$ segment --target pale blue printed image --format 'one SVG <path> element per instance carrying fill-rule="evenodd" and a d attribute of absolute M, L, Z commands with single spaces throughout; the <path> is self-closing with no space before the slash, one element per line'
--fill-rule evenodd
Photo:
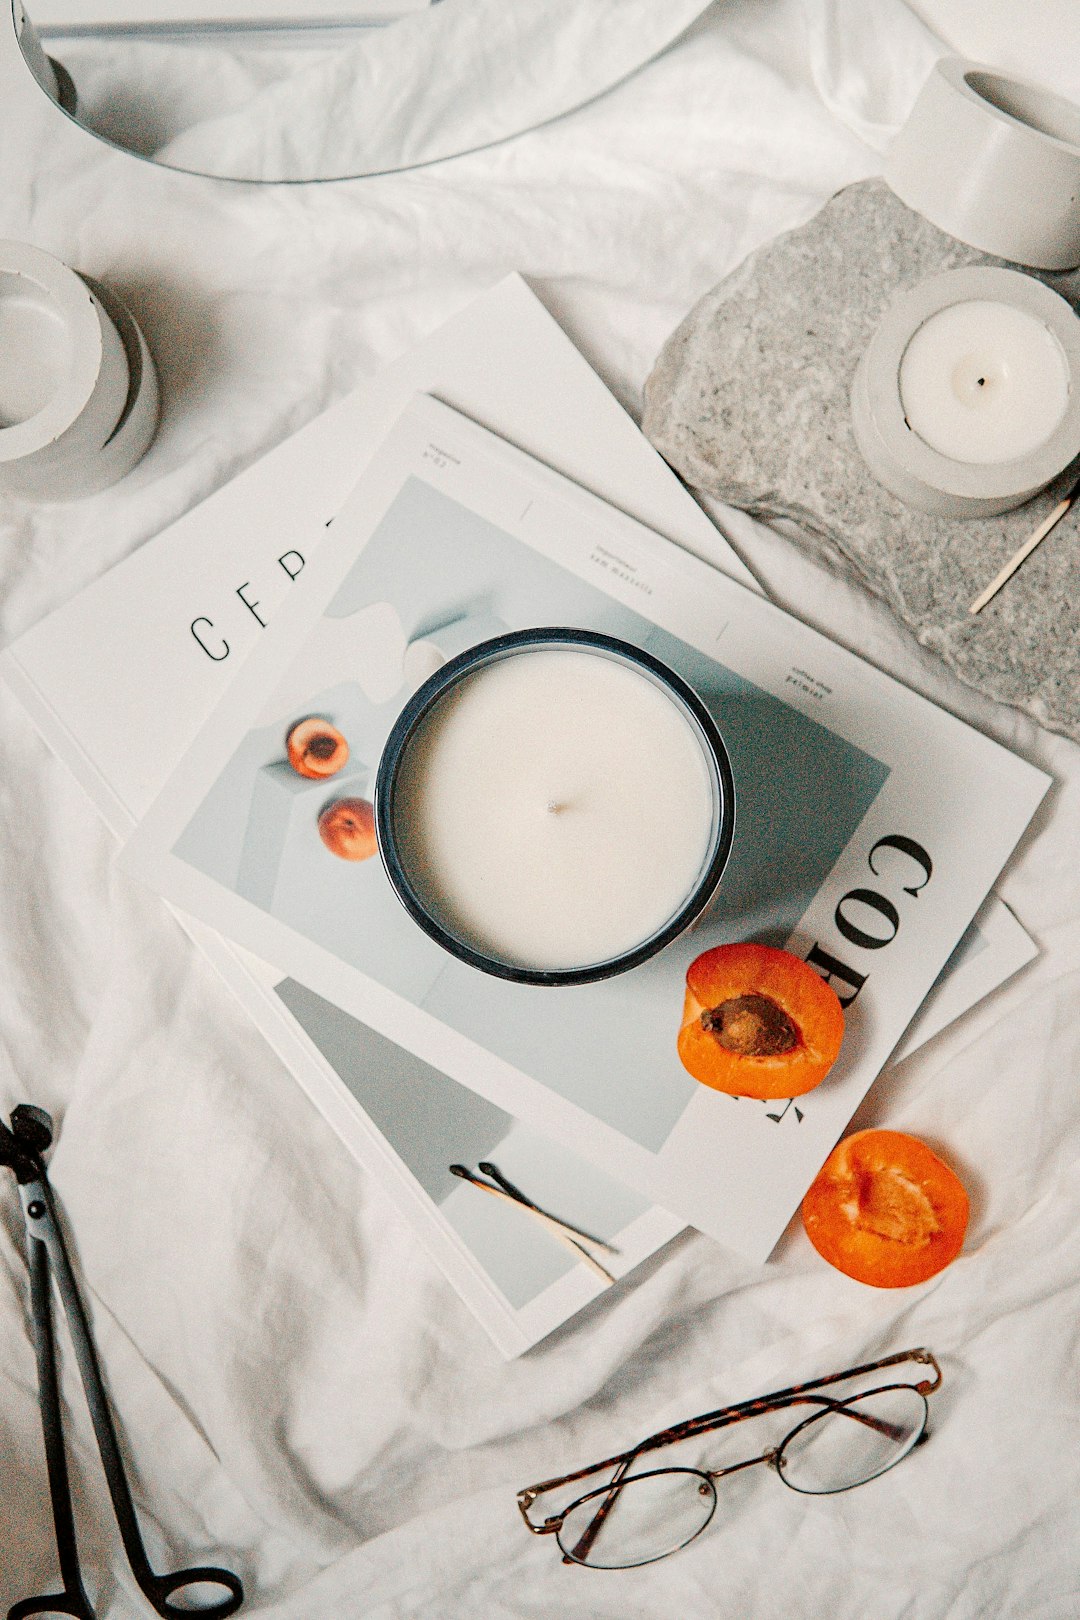
<path fill-rule="evenodd" d="M 348 1089 L 509 1302 L 519 1310 L 578 1264 L 578 1258 L 532 1218 L 467 1186 L 450 1173 L 448 1165 L 460 1162 L 471 1168 L 490 1160 L 523 1191 L 561 1219 L 603 1241 L 610 1241 L 650 1207 L 645 1197 L 601 1172 L 558 1143 L 520 1124 L 504 1111 L 293 980 L 287 979 L 275 986 L 276 992 Z"/>
<path fill-rule="evenodd" d="M 325 715 L 348 737 L 352 754 L 345 775 L 330 782 L 305 782 L 284 767 L 281 729 L 254 731 L 245 738 L 175 846 L 176 854 L 344 960 L 654 1152 L 661 1148 L 698 1087 L 678 1061 L 676 1047 L 687 964 L 710 945 L 752 938 L 779 945 L 791 933 L 889 775 L 887 766 L 415 478 L 409 478 L 340 587 L 326 616 L 341 621 L 377 602 L 393 604 L 409 639 L 443 633 L 449 625 L 477 641 L 504 629 L 564 624 L 603 631 L 648 649 L 693 685 L 713 715 L 729 750 L 736 789 L 736 830 L 731 860 L 713 904 L 694 929 L 640 968 L 597 984 L 557 989 L 515 985 L 480 973 L 450 957 L 413 924 L 396 898 L 376 858 L 356 864 L 339 861 L 324 848 L 315 830 L 319 811 L 331 799 L 350 793 L 370 797 L 380 750 L 407 693 L 374 705 L 344 670 L 339 684 L 310 696 L 301 712 Z"/>

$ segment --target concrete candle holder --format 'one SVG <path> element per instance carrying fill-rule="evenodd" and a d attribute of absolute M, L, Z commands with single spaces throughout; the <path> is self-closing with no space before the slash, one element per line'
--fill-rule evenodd
<path fill-rule="evenodd" d="M 1080 107 L 1041 87 L 1007 77 L 990 68 L 956 58 L 942 58 L 935 65 L 888 156 L 884 179 L 905 205 L 962 242 L 1018 264 L 1050 271 L 1080 266 Z"/>
<path fill-rule="evenodd" d="M 100 491 L 118 480 L 142 457 L 156 430 L 159 406 L 157 379 L 149 349 L 132 316 L 116 296 L 38 248 L 16 241 L 0 241 L 0 488 L 38 501 L 68 500 Z"/>
<path fill-rule="evenodd" d="M 910 506 L 927 513 L 956 518 L 986 517 L 1014 509 L 1050 483 L 1080 454 L 1080 320 L 1063 298 L 1030 276 L 1002 268 L 980 267 L 948 271 L 903 291 L 891 302 L 856 371 L 851 398 L 853 432 L 862 457 L 879 482 Z M 921 334 L 934 341 L 930 323 L 947 310 L 974 315 L 926 356 L 933 368 L 923 384 L 923 400 L 907 398 L 905 367 Z M 1000 333 L 994 327 L 995 313 L 1002 317 Z M 925 423 L 916 415 L 915 404 L 921 404 Z M 988 431 L 996 443 L 986 449 Z"/>

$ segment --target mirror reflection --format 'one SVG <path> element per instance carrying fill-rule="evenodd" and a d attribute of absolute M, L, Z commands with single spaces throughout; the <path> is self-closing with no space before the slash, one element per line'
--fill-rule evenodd
<path fill-rule="evenodd" d="M 314 0 L 310 17 L 300 14 L 301 0 L 28 0 L 13 0 L 15 29 L 26 65 L 46 90 L 81 126 L 115 146 L 174 169 L 246 181 L 310 181 L 369 175 L 409 168 L 484 147 L 547 122 L 599 96 L 666 48 L 709 7 L 700 0 L 479 0 Z"/>

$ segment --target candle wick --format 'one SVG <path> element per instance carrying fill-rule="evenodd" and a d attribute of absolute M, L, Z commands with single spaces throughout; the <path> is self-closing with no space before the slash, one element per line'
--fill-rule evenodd
<path fill-rule="evenodd" d="M 981 388 L 985 386 L 986 382 L 986 377 L 979 377 L 977 380 L 977 385 Z"/>
<path fill-rule="evenodd" d="M 546 807 L 548 812 L 552 814 L 558 814 L 565 808 L 563 804 L 555 801 L 549 801 Z"/>

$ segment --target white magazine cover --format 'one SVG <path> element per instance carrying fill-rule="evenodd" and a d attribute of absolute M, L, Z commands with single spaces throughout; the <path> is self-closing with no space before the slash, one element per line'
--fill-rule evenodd
<path fill-rule="evenodd" d="M 521 279 L 511 275 L 390 367 L 250 467 L 28 632 L 0 656 L 0 667 L 48 742 L 74 773 L 116 835 L 126 837 L 171 773 L 262 631 L 248 601 L 267 619 L 289 589 L 299 558 L 313 549 L 380 437 L 418 387 L 434 389 L 747 583 L 754 583 L 742 564 Z M 369 1031 L 211 930 L 187 918 L 186 926 L 352 1153 L 374 1174 L 504 1353 L 518 1354 L 603 1290 L 603 1283 L 531 1222 L 464 1187 L 424 1189 L 424 1141 L 413 1131 L 397 1137 L 379 1130 L 372 1087 L 385 1075 L 416 1078 L 419 1060 Z M 1002 902 L 991 895 L 906 1035 L 898 1057 L 935 1033 L 1033 957 L 1036 947 Z M 507 1173 L 513 1162 L 521 1182 L 553 1186 L 555 1157 L 581 1183 L 583 1162 L 506 1116 L 506 1133 L 493 1145 L 489 1126 L 498 1116 L 479 1107 L 474 1094 L 435 1070 L 421 1071 L 473 1166 L 494 1147 Z M 683 1226 L 656 1206 L 634 1215 L 625 1190 L 594 1176 L 589 1181 L 601 1198 L 595 1229 L 620 1247 L 609 1268 L 622 1276 Z M 194 636 L 215 626 L 231 651 L 211 659 Z M 545 1160 L 522 1168 L 520 1154 Z M 159 676 L 148 690 L 147 669 Z"/>
<path fill-rule="evenodd" d="M 316 555 L 121 857 L 123 865 L 178 905 L 278 966 L 325 1003 L 475 1091 L 484 1101 L 591 1161 L 597 1170 L 754 1260 L 765 1260 L 819 1166 L 956 947 L 1050 783 L 1047 777 L 997 744 L 445 404 L 419 395 L 379 447 Z M 739 808 L 732 856 L 716 897 L 696 927 L 631 973 L 557 990 L 505 982 L 448 955 L 407 917 L 377 859 L 345 867 L 322 846 L 315 823 L 328 795 L 284 766 L 284 737 L 294 719 L 317 712 L 350 739 L 349 791 L 368 797 L 381 748 L 409 692 L 419 646 L 445 657 L 498 631 L 560 624 L 604 632 L 644 648 L 685 678 L 714 716 L 731 756 Z M 844 1047 L 825 1083 L 789 1105 L 721 1095 L 691 1078 L 676 1055 L 687 965 L 710 945 L 747 938 L 785 944 L 830 977 L 847 1005 Z M 443 1170 L 458 1156 L 433 1117 L 418 1124 Z M 379 1105 L 411 1118 L 425 1105 L 409 1087 Z"/>

